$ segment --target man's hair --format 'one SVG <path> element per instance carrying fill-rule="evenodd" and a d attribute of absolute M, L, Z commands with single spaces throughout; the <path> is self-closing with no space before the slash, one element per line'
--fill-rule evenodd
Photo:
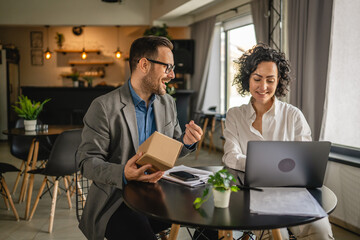
<path fill-rule="evenodd" d="M 284 53 L 275 50 L 264 44 L 258 44 L 251 49 L 247 51 L 235 62 L 238 66 L 238 72 L 235 76 L 233 83 L 234 86 L 235 84 L 240 95 L 245 96 L 250 92 L 249 85 L 250 75 L 256 70 L 258 65 L 262 62 L 273 62 L 277 65 L 279 81 L 275 92 L 275 96 L 280 97 L 285 97 L 288 91 L 288 86 L 291 80 L 290 71 L 290 64 L 286 59 Z"/>
<path fill-rule="evenodd" d="M 131 46 L 130 51 L 129 61 L 130 69 L 131 73 L 135 70 L 139 60 L 142 58 L 148 58 L 156 60 L 158 53 L 158 47 L 162 46 L 167 47 L 171 50 L 173 50 L 173 45 L 170 40 L 164 37 L 156 36 L 144 36 L 146 37 L 139 38 L 134 41 Z"/>

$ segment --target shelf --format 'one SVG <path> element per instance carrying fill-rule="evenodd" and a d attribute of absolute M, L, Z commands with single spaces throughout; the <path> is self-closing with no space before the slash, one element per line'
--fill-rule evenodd
<path fill-rule="evenodd" d="M 94 74 L 92 75 L 81 73 L 80 72 L 79 77 L 83 77 L 87 76 L 97 78 L 99 77 L 102 78 L 106 75 L 104 73 L 102 74 L 98 73 L 100 74 Z M 63 73 L 62 75 L 61 73 L 61 77 L 68 78 L 70 78 L 71 74 L 72 73 L 65 74 L 67 73 Z"/>
<path fill-rule="evenodd" d="M 64 54 L 65 55 L 67 53 L 81 53 L 84 51 L 81 49 L 78 50 L 74 49 L 56 49 L 53 51 Z M 85 49 L 85 52 L 88 53 L 95 53 L 99 54 L 102 52 L 98 49 Z"/>
<path fill-rule="evenodd" d="M 110 60 L 100 61 L 101 60 L 93 61 L 79 60 L 75 61 L 75 60 L 73 61 L 69 61 L 68 64 L 72 66 L 77 65 L 103 65 L 107 66 L 115 63 L 113 62 L 115 61 Z"/>

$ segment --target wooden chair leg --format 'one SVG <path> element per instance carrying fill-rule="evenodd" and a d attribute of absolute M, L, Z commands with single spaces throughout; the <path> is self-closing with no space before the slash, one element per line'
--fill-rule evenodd
<path fill-rule="evenodd" d="M 53 229 L 53 225 L 55 213 L 56 203 L 57 198 L 58 188 L 59 181 L 57 179 L 54 184 L 53 196 L 51 206 L 50 218 L 49 223 L 49 233 L 51 233 Z"/>
<path fill-rule="evenodd" d="M 21 220 L 20 219 L 19 216 L 15 207 L 9 190 L 7 186 L 4 178 L 2 176 L 1 178 L 1 185 L 2 185 L 4 190 L 6 194 L 6 197 L 11 207 L 17 221 Z"/>
<path fill-rule="evenodd" d="M 168 240 L 176 240 L 177 238 L 178 233 L 180 228 L 180 225 L 178 224 L 172 224 L 170 234 Z"/>
<path fill-rule="evenodd" d="M 37 196 L 34 204 L 29 217 L 28 221 L 32 221 L 31 220 L 34 214 L 38 204 L 40 198 L 43 192 L 45 186 L 47 182 L 48 181 L 46 176 L 45 176 L 42 183 Z"/>
<path fill-rule="evenodd" d="M 1 185 L 0 185 L 1 191 L 4 197 L 3 197 L 5 205 L 7 210 L 10 210 L 10 208 L 8 200 L 6 196 L 6 192 L 5 192 L 4 188 L 1 187 Z"/>
<path fill-rule="evenodd" d="M 272 235 L 274 240 L 282 240 L 282 235 L 281 237 L 280 229 L 272 229 Z"/>
<path fill-rule="evenodd" d="M 233 232 L 230 230 L 220 230 L 219 229 L 218 234 L 219 239 L 228 240 L 233 240 Z"/>
<path fill-rule="evenodd" d="M 25 169 L 25 167 L 23 171 L 23 168 L 25 164 L 25 163 L 23 160 L 20 167 L 20 171 L 18 173 L 17 177 L 15 181 L 15 183 L 13 187 L 12 194 L 15 194 L 17 187 L 21 177 L 22 173 Z"/>
<path fill-rule="evenodd" d="M 72 206 L 70 194 L 70 191 L 68 181 L 66 177 L 63 178 L 66 191 L 67 198 L 69 207 L 71 210 Z"/>

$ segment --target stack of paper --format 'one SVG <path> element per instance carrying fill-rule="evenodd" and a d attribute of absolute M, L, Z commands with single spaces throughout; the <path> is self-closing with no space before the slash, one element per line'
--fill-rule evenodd
<path fill-rule="evenodd" d="M 276 188 L 261 188 L 264 190 L 262 192 L 251 190 L 250 193 L 250 212 L 259 214 L 282 215 L 311 216 L 318 217 L 323 217 L 328 216 L 319 204 L 309 192 L 304 188 L 282 188 L 278 187 Z"/>
<path fill-rule="evenodd" d="M 178 166 L 176 166 L 171 169 L 168 170 L 164 172 L 163 179 L 164 179 L 182 184 L 188 186 L 193 187 L 201 185 L 207 183 L 207 181 L 209 177 L 209 175 L 213 174 L 213 172 L 199 169 L 189 167 L 182 165 Z M 199 179 L 198 180 L 190 181 L 183 181 L 177 178 L 170 176 L 170 172 L 175 172 L 177 171 L 185 171 L 190 173 L 199 177 Z"/>

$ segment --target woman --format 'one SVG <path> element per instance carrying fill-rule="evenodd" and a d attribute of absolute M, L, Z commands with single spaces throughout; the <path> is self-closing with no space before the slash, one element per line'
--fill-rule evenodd
<path fill-rule="evenodd" d="M 278 52 L 265 45 L 257 45 L 243 54 L 237 62 L 239 69 L 239 73 L 235 76 L 234 83 L 241 95 L 251 94 L 251 98 L 248 104 L 232 108 L 228 111 L 225 124 L 224 136 L 226 140 L 224 147 L 224 155 L 222 160 L 226 166 L 238 170 L 245 171 L 247 142 L 251 140 L 304 141 L 311 141 L 311 130 L 302 112 L 297 108 L 289 104 L 279 101 L 276 97 L 284 97 L 288 91 L 287 88 L 291 80 L 290 73 L 290 66 L 283 53 Z M 297 239 L 334 239 L 332 233 L 330 224 L 327 217 L 315 222 L 290 228 L 290 231 L 294 234 Z M 282 229 L 283 240 L 289 238 L 286 229 Z M 265 235 L 271 238 L 269 231 L 265 231 Z M 255 231 L 255 235 L 259 235 L 261 231 Z"/>

